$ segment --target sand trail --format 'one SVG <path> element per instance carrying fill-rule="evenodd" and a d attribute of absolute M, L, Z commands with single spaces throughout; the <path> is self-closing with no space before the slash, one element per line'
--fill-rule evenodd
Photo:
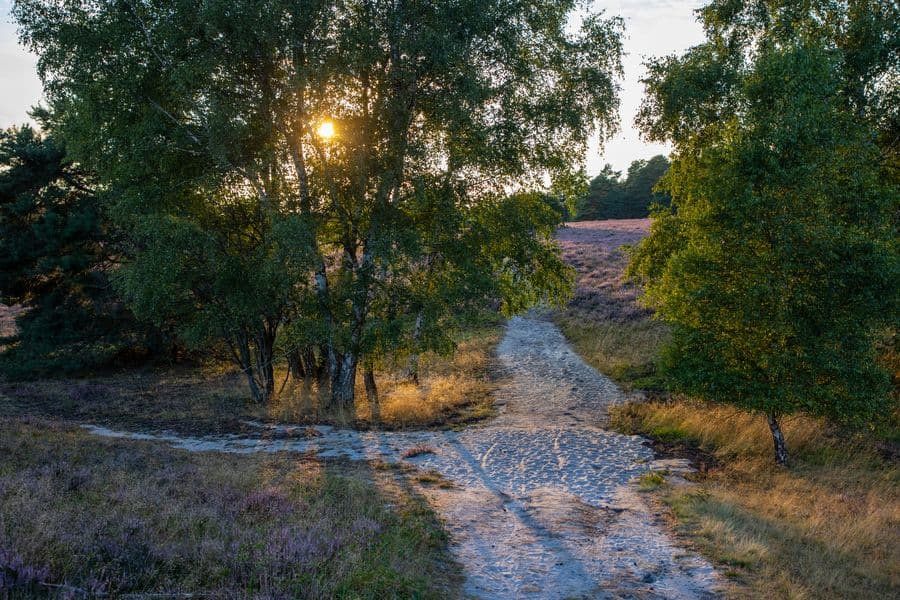
<path fill-rule="evenodd" d="M 504 369 L 503 382 L 496 396 L 500 414 L 493 420 L 461 431 L 360 432 L 323 426 L 305 427 L 272 426 L 256 423 L 261 435 L 252 437 L 233 435 L 193 438 L 165 434 L 127 433 L 86 425 L 91 432 L 106 436 L 158 440 L 189 451 L 254 452 L 315 452 L 317 456 L 394 462 L 405 460 L 422 469 L 438 471 L 453 487 L 423 487 L 422 491 L 443 518 L 453 540 L 452 550 L 466 570 L 465 594 L 473 597 L 494 599 L 521 598 L 715 598 L 720 579 L 708 562 L 678 546 L 661 520 L 637 493 L 634 478 L 651 469 L 690 469 L 685 461 L 657 461 L 643 439 L 604 430 L 608 406 L 625 400 L 617 386 L 581 360 L 550 321 L 536 314 L 511 319 L 497 353 Z M 435 452 L 403 460 L 403 451 L 423 444 Z"/>

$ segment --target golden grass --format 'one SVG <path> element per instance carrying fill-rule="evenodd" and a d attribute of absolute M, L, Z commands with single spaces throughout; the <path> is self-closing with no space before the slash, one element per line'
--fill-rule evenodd
<path fill-rule="evenodd" d="M 612 424 L 622 431 L 643 433 L 668 442 L 698 448 L 713 455 L 719 463 L 693 487 L 662 486 L 659 497 L 671 506 L 679 529 L 732 576 L 734 597 L 801 598 L 896 598 L 900 590 L 900 471 L 896 460 L 882 457 L 873 442 L 807 417 L 788 419 L 783 427 L 793 456 L 789 470 L 773 466 L 771 438 L 763 418 L 746 412 L 689 401 L 624 405 L 614 410 Z"/>
<path fill-rule="evenodd" d="M 94 423 L 127 430 L 165 429 L 187 434 L 239 431 L 247 427 L 243 421 L 252 420 L 291 424 L 326 422 L 344 426 L 393 428 L 464 424 L 491 415 L 495 388 L 494 349 L 502 335 L 502 328 L 496 324 L 474 328 L 459 340 L 457 351 L 449 356 L 423 355 L 420 368 L 421 386 L 415 387 L 405 381 L 398 366 L 386 365 L 377 372 L 381 417 L 375 424 L 360 375 L 355 408 L 341 412 L 328 409 L 327 392 L 311 385 L 289 381 L 281 394 L 265 405 L 255 404 L 250 398 L 245 379 L 227 363 L 219 362 L 165 369 L 133 371 L 82 379 L 46 379 L 27 382 L 0 382 L 0 416 L 32 415 L 80 423 Z M 276 369 L 277 391 L 286 376 L 286 366 L 278 365 Z"/>
<path fill-rule="evenodd" d="M 14 336 L 17 332 L 17 328 L 15 320 L 23 310 L 21 306 L 7 306 L 0 303 L 0 338 L 5 338 Z M 5 344 L 0 344 L 0 352 L 6 349 Z"/>
<path fill-rule="evenodd" d="M 428 352 L 422 356 L 420 366 L 420 385 L 415 385 L 406 379 L 398 365 L 388 365 L 375 372 L 380 396 L 376 414 L 368 401 L 361 379 L 357 383 L 356 404 L 352 411 L 342 413 L 323 409 L 327 404 L 323 391 L 302 384 L 288 385 L 283 394 L 265 407 L 260 407 L 258 417 L 275 421 L 300 422 L 313 420 L 378 427 L 397 428 L 443 425 L 459 425 L 493 415 L 493 394 L 497 387 L 494 368 L 494 350 L 502 336 L 502 327 L 492 326 L 472 330 L 459 342 L 456 351 L 447 357 Z"/>

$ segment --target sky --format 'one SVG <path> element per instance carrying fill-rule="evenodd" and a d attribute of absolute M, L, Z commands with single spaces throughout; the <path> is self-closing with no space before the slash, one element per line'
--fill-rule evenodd
<path fill-rule="evenodd" d="M 592 176 L 598 173 L 606 163 L 612 164 L 615 169 L 625 171 L 632 160 L 648 158 L 659 153 L 667 154 L 669 149 L 663 145 L 645 143 L 632 124 L 644 91 L 640 81 L 644 73 L 643 62 L 650 57 L 679 53 L 702 40 L 702 29 L 695 19 L 694 10 L 702 4 L 702 0 L 594 0 L 594 9 L 602 9 L 609 15 L 618 15 L 624 17 L 626 29 L 625 38 L 624 79 L 621 83 L 620 131 L 601 146 L 595 138 L 588 151 L 586 162 L 588 174 Z M 11 0 L 0 0 L 0 105 L 0 128 L 28 121 L 27 111 L 41 100 L 41 85 L 35 70 L 36 58 L 18 44 L 16 29 L 10 15 Z"/>

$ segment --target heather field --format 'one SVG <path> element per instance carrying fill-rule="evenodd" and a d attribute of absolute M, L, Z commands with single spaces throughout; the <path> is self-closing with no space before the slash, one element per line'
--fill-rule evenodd
<path fill-rule="evenodd" d="M 557 238 L 561 246 L 565 260 L 577 270 L 576 290 L 567 307 L 567 313 L 576 318 L 586 318 L 596 322 L 611 320 L 618 322 L 627 322 L 645 319 L 651 315 L 649 311 L 639 306 L 636 301 L 640 290 L 623 279 L 622 273 L 627 262 L 627 256 L 622 247 L 636 244 L 648 234 L 650 219 L 624 219 L 618 220 L 569 222 L 558 231 Z"/>
<path fill-rule="evenodd" d="M 414 600 L 900 600 L 900 135 L 900 0 L 682 0 L 234 1 L 0 0 L 0 523 L 0 599 Z"/>
<path fill-rule="evenodd" d="M 900 591 L 900 517 L 897 427 L 874 432 L 849 430 L 801 415 L 785 420 L 785 435 L 794 455 L 790 470 L 777 468 L 771 462 L 771 437 L 762 415 L 667 394 L 656 370 L 656 357 L 666 338 L 666 327 L 637 304 L 639 290 L 622 279 L 628 256 L 621 246 L 634 244 L 647 234 L 649 220 L 571 222 L 557 233 L 567 261 L 578 270 L 578 287 L 572 301 L 554 316 L 572 345 L 594 367 L 653 400 L 627 403 L 611 409 L 611 427 L 621 432 L 651 437 L 659 453 L 692 458 L 701 471 L 691 476 L 694 485 L 679 485 L 665 476 L 644 478 L 644 489 L 654 501 L 668 507 L 672 525 L 686 541 L 716 563 L 732 584 L 728 595 L 738 598 L 895 598 Z"/>
<path fill-rule="evenodd" d="M 637 303 L 639 290 L 622 277 L 628 259 L 625 247 L 636 243 L 648 234 L 650 219 L 615 220 L 571 222 L 557 232 L 566 262 L 577 269 L 576 291 L 565 308 L 554 315 L 556 323 L 589 363 L 627 388 L 657 389 L 659 385 L 656 376 L 655 351 L 666 338 L 667 330 L 664 325 L 651 319 L 651 312 Z"/>
<path fill-rule="evenodd" d="M 374 598 L 451 598 L 460 582 L 459 569 L 447 553 L 447 537 L 429 505 L 390 470 L 369 463 L 328 460 L 293 454 L 228 455 L 179 451 L 155 442 L 99 440 L 78 428 L 39 418 L 1 418 L 0 426 L 0 597 L 28 598 L 177 597 L 243 598 Z"/>

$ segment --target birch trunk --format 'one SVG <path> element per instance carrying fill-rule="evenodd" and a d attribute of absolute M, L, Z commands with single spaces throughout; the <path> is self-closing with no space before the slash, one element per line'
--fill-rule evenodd
<path fill-rule="evenodd" d="M 788 462 L 788 454 L 785 440 L 779 424 L 778 417 L 774 412 L 767 415 L 767 419 L 773 438 L 776 463 L 780 466 L 786 466 Z"/>

